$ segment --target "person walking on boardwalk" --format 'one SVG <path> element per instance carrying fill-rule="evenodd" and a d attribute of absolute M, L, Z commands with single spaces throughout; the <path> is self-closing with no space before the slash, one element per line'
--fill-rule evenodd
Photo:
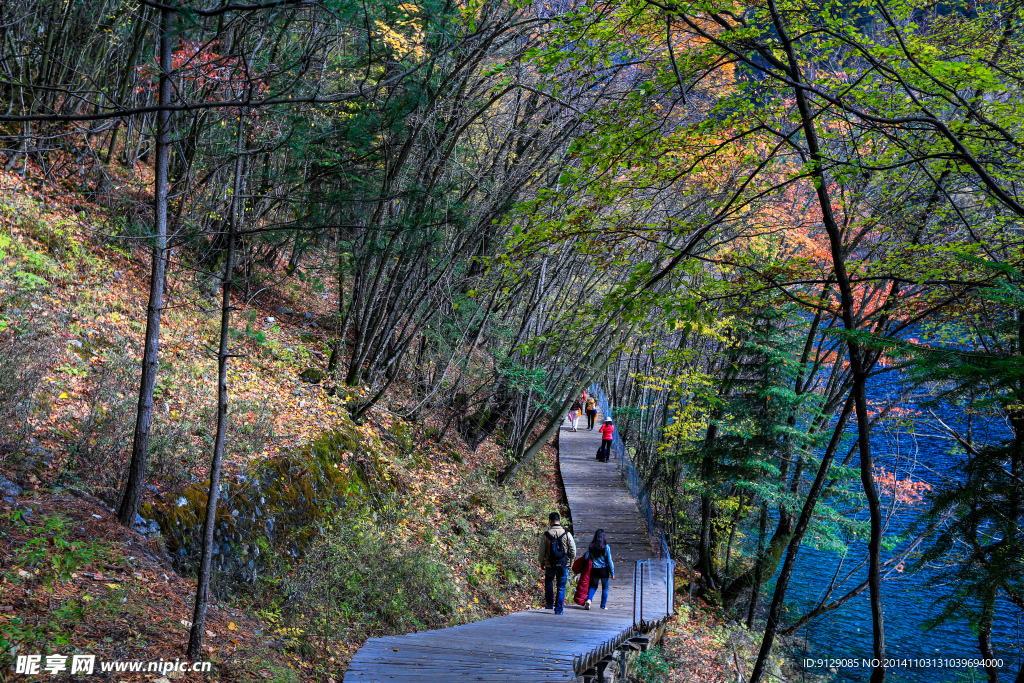
<path fill-rule="evenodd" d="M 540 545 L 539 562 L 545 573 L 545 609 L 553 609 L 556 615 L 563 614 L 565 594 L 569 568 L 576 556 L 577 551 L 573 536 L 561 526 L 559 512 L 552 512 L 549 516 L 549 528 L 542 536 Z"/>
<path fill-rule="evenodd" d="M 592 431 L 594 429 L 596 420 L 597 408 L 596 400 L 592 397 L 585 400 L 585 409 L 588 423 L 587 424 L 587 428 Z"/>
<path fill-rule="evenodd" d="M 576 399 L 572 404 L 569 411 L 569 415 L 568 415 L 571 427 L 571 431 L 576 432 L 577 431 L 577 421 L 580 415 L 582 409 L 582 405 L 579 399 Z"/>
<path fill-rule="evenodd" d="M 610 547 L 607 543 L 606 534 L 603 529 L 597 529 L 585 555 L 591 563 L 588 595 L 583 609 L 589 610 L 597 590 L 598 580 L 602 586 L 601 609 L 607 609 L 607 602 L 609 590 L 609 579 L 615 576 L 613 560 Z"/>
<path fill-rule="evenodd" d="M 600 453 L 601 457 L 598 459 L 604 462 L 608 462 L 610 458 L 612 442 L 614 433 L 614 426 L 611 418 L 606 418 L 602 427 L 598 430 L 602 435 L 601 449 Z"/>

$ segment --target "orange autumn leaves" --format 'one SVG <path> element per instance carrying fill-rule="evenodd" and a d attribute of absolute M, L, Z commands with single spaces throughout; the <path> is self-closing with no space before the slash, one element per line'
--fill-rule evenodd
<path fill-rule="evenodd" d="M 926 495 L 933 489 L 932 485 L 924 481 L 907 478 L 900 479 L 896 471 L 890 471 L 881 466 L 876 464 L 873 469 L 875 484 L 881 494 L 897 504 L 912 506 L 921 503 Z"/>

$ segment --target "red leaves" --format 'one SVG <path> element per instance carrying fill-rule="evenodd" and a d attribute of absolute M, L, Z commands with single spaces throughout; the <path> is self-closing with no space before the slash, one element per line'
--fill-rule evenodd
<path fill-rule="evenodd" d="M 249 72 L 248 65 L 238 58 L 221 55 L 213 50 L 217 42 L 182 41 L 181 45 L 172 55 L 173 74 L 179 89 L 190 84 L 195 90 L 198 97 L 213 102 L 215 95 L 240 96 L 249 89 L 252 96 L 264 95 L 269 88 L 261 77 Z M 157 86 L 158 71 L 151 65 L 136 66 L 142 84 L 135 92 L 154 91 Z"/>
<path fill-rule="evenodd" d="M 899 480 L 895 471 L 889 472 L 883 466 L 875 465 L 873 471 L 876 485 L 881 494 L 901 504 L 908 505 L 915 505 L 921 502 L 926 494 L 933 488 L 926 482 L 908 478 Z"/>

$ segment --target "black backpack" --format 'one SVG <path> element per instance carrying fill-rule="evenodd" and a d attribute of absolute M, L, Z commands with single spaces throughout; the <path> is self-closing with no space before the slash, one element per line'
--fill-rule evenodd
<path fill-rule="evenodd" d="M 564 537 L 567 532 L 563 532 L 558 538 L 548 534 L 551 541 L 551 556 L 555 567 L 564 567 L 567 563 L 567 557 L 563 542 Z"/>

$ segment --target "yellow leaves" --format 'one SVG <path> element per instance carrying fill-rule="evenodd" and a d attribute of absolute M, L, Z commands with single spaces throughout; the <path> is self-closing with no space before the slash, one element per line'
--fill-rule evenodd
<path fill-rule="evenodd" d="M 402 22 L 397 22 L 396 27 L 407 30 L 410 35 L 404 35 L 381 21 L 376 21 L 375 25 L 380 39 L 403 58 L 421 59 L 426 55 L 424 46 L 425 34 L 414 19 Z"/>
<path fill-rule="evenodd" d="M 228 626 L 228 630 L 233 631 L 237 631 L 238 627 L 233 623 L 235 622 L 229 622 Z"/>

